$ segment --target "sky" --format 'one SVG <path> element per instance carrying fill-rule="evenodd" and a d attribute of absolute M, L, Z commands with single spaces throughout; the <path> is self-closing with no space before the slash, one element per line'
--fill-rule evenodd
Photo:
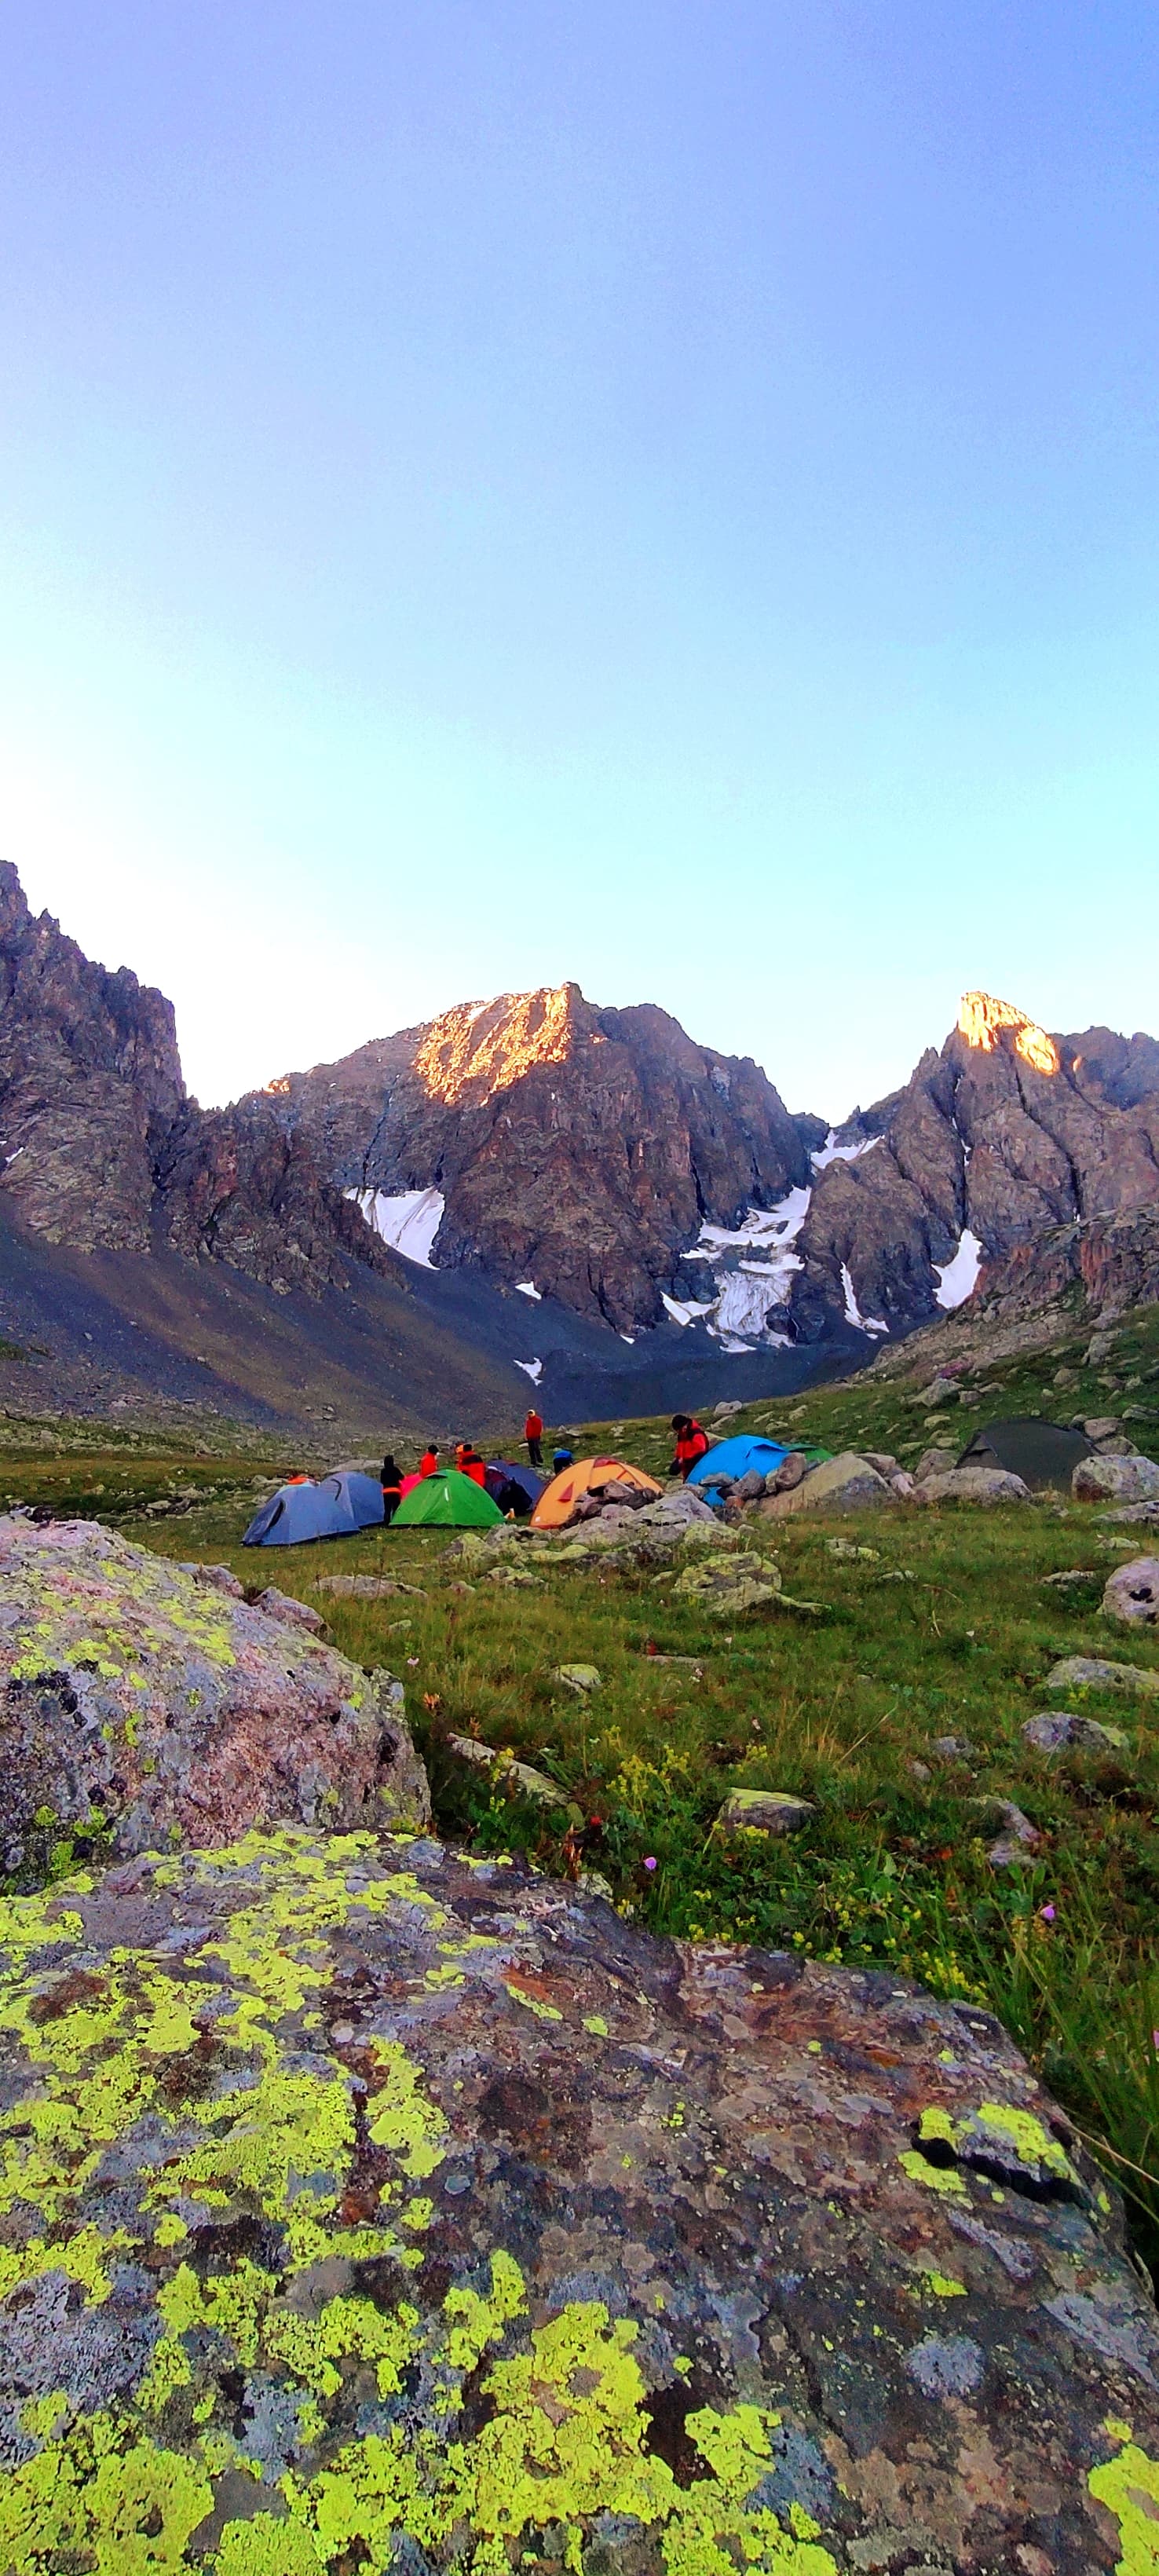
<path fill-rule="evenodd" d="M 87 951 L 172 995 L 189 1084 L 207 1104 L 465 1000 L 574 977 L 597 1003 L 661 1002 L 701 1040 L 763 1062 L 791 1106 L 839 1117 L 895 1085 L 952 1024 L 960 990 L 981 984 L 1054 1028 L 1157 1026 L 1159 16 L 1147 0 L 218 0 L 4 0 L 0 36 L 0 852 Z"/>

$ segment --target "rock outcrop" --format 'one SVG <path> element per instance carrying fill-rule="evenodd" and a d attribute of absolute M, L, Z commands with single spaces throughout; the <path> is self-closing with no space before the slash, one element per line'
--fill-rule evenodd
<path fill-rule="evenodd" d="M 411 1840 L 282 1832 L 214 1852 L 138 1860 L 3 1907 L 0 1938 L 9 1984 L 0 2029 L 6 2160 L 0 2254 L 0 2569 L 201 2569 L 204 2576 L 498 2576 L 529 2566 L 594 2576 L 816 2576 L 902 2565 L 984 2576 L 1102 2576 L 1145 2561 L 1159 2484 L 1159 2330 L 1123 2248 L 1115 2199 L 991 2017 L 917 1993 L 892 1974 L 861 1976 L 783 1956 L 653 1941 L 574 1888 Z"/>
<path fill-rule="evenodd" d="M 42 1527 L 19 1515 L 0 1517 L 0 1851 L 8 1883 L 37 1884 L 51 1855 L 69 1846 L 122 1852 L 222 1843 L 248 1827 L 276 1822 L 420 1827 L 430 1820 L 429 1793 L 404 1720 L 402 1687 L 383 1674 L 368 1677 L 309 1631 L 315 1615 L 275 1595 L 252 1607 L 226 1568 L 183 1570 L 88 1520 Z"/>

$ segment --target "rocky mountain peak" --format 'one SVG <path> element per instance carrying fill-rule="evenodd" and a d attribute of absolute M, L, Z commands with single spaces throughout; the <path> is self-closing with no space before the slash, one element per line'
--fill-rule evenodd
<path fill-rule="evenodd" d="M 518 994 L 505 994 L 487 1002 L 457 1005 L 442 1014 L 423 1031 L 413 1057 L 413 1072 L 432 1100 L 454 1107 L 480 1105 L 541 1067 L 566 1062 L 579 1042 L 602 1043 L 596 1017 L 575 983 Z"/>
<path fill-rule="evenodd" d="M 1053 1038 L 1017 1007 L 981 991 L 971 991 L 962 996 L 956 1029 L 970 1048 L 993 1054 L 1007 1036 L 1016 1054 L 1035 1071 L 1049 1075 L 1059 1073 L 1061 1060 Z"/>

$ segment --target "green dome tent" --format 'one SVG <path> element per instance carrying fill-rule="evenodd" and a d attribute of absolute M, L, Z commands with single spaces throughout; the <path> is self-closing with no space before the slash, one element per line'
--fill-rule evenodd
<path fill-rule="evenodd" d="M 490 1496 L 472 1479 L 452 1469 L 436 1471 L 421 1479 L 403 1499 L 390 1526 L 395 1529 L 408 1526 L 490 1526 L 502 1522 L 503 1516 Z"/>

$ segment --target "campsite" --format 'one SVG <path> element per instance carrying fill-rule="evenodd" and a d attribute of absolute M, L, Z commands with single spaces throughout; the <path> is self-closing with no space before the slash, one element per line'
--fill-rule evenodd
<path fill-rule="evenodd" d="M 659 1564 L 627 1573 L 564 1556 L 570 1537 L 518 1537 L 469 1478 L 469 1523 L 434 1516 L 278 1547 L 273 1581 L 318 1612 L 346 1655 L 397 1674 L 431 1778 L 438 1827 L 478 1852 L 513 1852 L 564 1878 L 589 1873 L 637 1923 L 697 1940 L 736 1939 L 855 1965 L 887 1967 L 997 2012 L 1127 2189 L 1137 2241 L 1153 2261 L 1159 2242 L 1159 2069 L 1150 2035 L 1159 2020 L 1151 1928 L 1158 1889 L 1159 1703 L 1089 1686 L 1073 1699 L 1045 1684 L 1060 1656 L 1122 1654 L 1159 1678 L 1159 1636 L 1145 1627 L 1118 1646 L 1098 1609 L 1109 1570 L 1154 1541 L 1069 1498 L 1069 1477 L 1017 1506 L 918 1512 L 906 1504 L 817 1519 L 745 1520 L 739 1539 L 814 1616 L 761 1607 L 719 1622 Z M 962 1456 L 990 1417 L 1042 1425 L 1105 1408 L 1108 1398 L 1078 1344 L 1055 1345 L 986 1370 L 990 1397 L 975 1408 L 968 1379 L 932 1406 L 910 1379 L 855 1378 L 777 1407 L 759 1403 L 724 1417 L 709 1457 L 748 1471 L 748 1447 L 891 1450 L 911 1460 L 938 1438 Z M 35 1426 L 5 1423 L 0 1475 L 13 1502 L 98 1516 L 170 1557 L 225 1563 L 252 1592 L 271 1578 L 245 1546 L 260 1458 L 165 1459 L 139 1439 L 94 1454 L 87 1431 L 48 1458 Z M 663 1488 L 672 1439 L 666 1420 L 590 1425 L 583 1445 Z M 723 1833 L 719 1811 L 735 1790 L 777 1790 L 812 1809 L 793 1834 Z M 1026 1720 L 1052 1706 L 1071 1707 L 1107 1730 L 1108 1744 L 1045 1755 L 1023 1737 Z M 1123 1369 L 1159 1371 L 1159 1321 L 1142 1308 L 1123 1327 Z M 988 1859 L 1010 1806 L 1030 1822 L 1036 1839 L 1022 1867 L 995 1871 Z M 522 1795 L 509 1756 L 558 1786 L 558 1805 Z M 565 1665 L 590 1667 L 599 1684 L 583 1692 L 557 1679 Z M 456 1757 L 453 1738 L 494 1752 L 492 1764 Z M 1061 1362 L 1076 1379 L 1061 1402 L 1051 1383 Z M 496 1454 L 519 1465 L 511 1427 Z"/>

